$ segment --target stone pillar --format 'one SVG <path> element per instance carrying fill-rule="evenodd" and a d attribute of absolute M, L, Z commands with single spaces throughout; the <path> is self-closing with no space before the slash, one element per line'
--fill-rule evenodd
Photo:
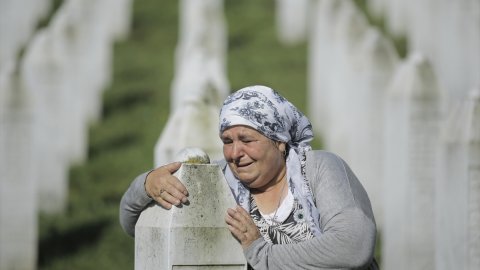
<path fill-rule="evenodd" d="M 386 91 L 399 62 L 399 58 L 392 43 L 386 38 L 375 28 L 369 28 L 364 41 L 359 48 L 360 49 L 358 62 L 363 63 L 362 67 L 358 72 L 358 80 L 352 92 L 356 93 L 354 101 L 350 106 L 350 112 L 349 124 L 352 131 L 349 137 L 349 143 L 351 151 L 350 162 L 350 167 L 355 168 L 355 172 L 366 189 L 371 201 L 378 229 L 382 229 L 384 216 L 383 211 L 384 204 L 383 200 L 384 170 L 384 116 Z"/>
<path fill-rule="evenodd" d="M 358 61 L 359 53 L 359 48 L 365 38 L 365 34 L 368 28 L 368 24 L 365 17 L 351 1 L 344 1 L 338 15 L 338 21 L 334 30 L 334 43 L 332 54 L 334 58 L 329 67 L 330 71 L 326 71 L 331 78 L 329 92 L 330 111 L 332 116 L 332 120 L 329 124 L 329 128 L 324 136 L 325 148 L 334 152 L 342 156 L 349 164 L 351 160 L 351 145 L 349 145 L 349 137 L 353 135 L 350 117 L 352 106 L 358 96 L 359 92 L 357 87 L 359 80 L 358 75 L 362 68 L 362 63 Z"/>
<path fill-rule="evenodd" d="M 438 270 L 461 269 L 480 269 L 480 263 L 480 91 L 476 88 L 465 101 L 457 103 L 443 128 L 441 161 L 438 172 L 437 193 L 436 244 L 437 242 L 436 265 Z"/>
<path fill-rule="evenodd" d="M 161 270 L 188 269 L 246 269 L 246 262 L 240 244 L 236 241 L 227 228 L 224 218 L 227 208 L 234 207 L 236 203 L 232 195 L 221 170 L 217 164 L 184 164 L 175 174 L 184 184 L 189 191 L 189 204 L 167 210 L 156 204 L 152 204 L 142 212 L 135 228 L 135 270 L 159 269 Z"/>
<path fill-rule="evenodd" d="M 330 75 L 331 73 L 330 69 L 336 59 L 332 56 L 335 44 L 333 37 L 334 37 L 334 30 L 338 21 L 338 17 L 343 1 L 329 0 L 317 0 L 312 7 L 312 24 L 308 47 L 308 96 L 307 103 L 309 117 L 315 130 L 324 137 L 328 134 L 332 116 L 330 100 L 332 79 Z"/>
<path fill-rule="evenodd" d="M 218 114 L 222 103 L 229 91 L 228 81 L 225 73 L 226 37 L 223 10 L 223 0 L 198 1 L 194 0 L 181 0 L 180 5 L 180 37 L 176 52 L 175 77 L 172 83 L 171 100 L 171 115 L 155 146 L 155 166 L 159 166 L 172 161 L 175 154 L 182 148 L 201 145 L 214 161 L 222 157 L 222 144 L 219 138 L 218 129 Z"/>
<path fill-rule="evenodd" d="M 173 161 L 176 154 L 183 148 L 201 146 L 213 160 L 220 160 L 223 156 L 223 145 L 219 137 L 218 124 L 218 120 L 219 108 L 216 106 L 205 104 L 200 101 L 196 103 L 186 103 L 183 108 L 176 110 L 169 118 L 155 146 L 154 165 L 157 167 Z"/>
<path fill-rule="evenodd" d="M 295 45 L 305 41 L 308 32 L 310 19 L 310 4 L 311 0 L 276 0 L 276 29 L 278 37 L 281 43 L 288 45 Z"/>
<path fill-rule="evenodd" d="M 66 122 L 64 117 L 69 115 L 68 103 L 66 103 L 65 95 L 68 91 L 65 84 L 66 78 L 65 60 L 61 58 L 61 53 L 56 51 L 57 46 L 47 30 L 42 30 L 37 33 L 27 49 L 22 60 L 22 70 L 24 85 L 32 95 L 32 105 L 35 110 L 34 133 L 33 139 L 36 146 L 34 166 L 37 166 L 39 209 L 48 213 L 62 212 L 66 204 L 67 194 L 67 179 L 69 164 L 65 149 L 68 147 Z"/>
<path fill-rule="evenodd" d="M 396 74 L 390 87 L 387 99 L 385 130 L 385 180 L 384 184 L 385 208 L 384 234 L 382 245 L 383 268 L 392 270 L 399 269 L 436 269 L 434 257 L 435 252 L 434 233 L 435 215 L 434 217 L 436 164 L 439 145 L 438 141 L 440 114 L 440 104 L 441 94 L 432 70 L 427 60 L 419 54 L 412 54 L 400 67 Z"/>
<path fill-rule="evenodd" d="M 223 7 L 223 0 L 205 0 L 201 1 L 193 0 L 180 0 L 180 16 L 179 39 L 175 54 L 175 73 L 171 90 L 171 112 L 173 112 L 178 108 L 182 108 L 186 102 L 202 100 L 207 103 L 219 106 L 230 92 L 228 80 L 226 74 L 226 53 L 227 39 L 225 21 Z"/>
<path fill-rule="evenodd" d="M 37 257 L 37 176 L 35 172 L 34 148 L 33 139 L 35 135 L 32 130 L 34 113 L 31 102 L 31 93 L 24 88 L 22 84 L 21 76 L 15 68 L 15 64 L 5 65 L 0 74 L 0 209 L 0 269 L 14 269 L 31 270 L 36 269 Z"/>

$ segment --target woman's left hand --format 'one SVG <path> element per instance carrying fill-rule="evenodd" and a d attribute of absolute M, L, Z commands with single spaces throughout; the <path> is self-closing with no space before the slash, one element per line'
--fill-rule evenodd
<path fill-rule="evenodd" d="M 233 235 L 241 244 L 243 249 L 245 249 L 251 245 L 254 241 L 261 237 L 260 233 L 249 213 L 239 205 L 235 209 L 229 208 L 225 217 L 225 220 L 228 226 L 228 228 Z"/>

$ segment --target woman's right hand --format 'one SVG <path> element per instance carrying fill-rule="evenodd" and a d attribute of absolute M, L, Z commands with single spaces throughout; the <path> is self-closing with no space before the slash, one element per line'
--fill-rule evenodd
<path fill-rule="evenodd" d="M 163 207 L 167 209 L 171 209 L 172 205 L 177 205 L 188 203 L 188 192 L 185 186 L 181 183 L 179 179 L 172 175 L 174 173 L 180 168 L 182 163 L 178 162 L 174 162 L 160 167 L 156 169 L 149 173 L 146 179 L 145 184 L 145 189 L 148 195 Z"/>

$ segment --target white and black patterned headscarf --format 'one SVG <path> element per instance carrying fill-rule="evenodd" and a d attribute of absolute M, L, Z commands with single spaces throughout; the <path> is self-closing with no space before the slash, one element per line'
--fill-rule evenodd
<path fill-rule="evenodd" d="M 289 152 L 286 160 L 287 170 L 287 177 L 290 190 L 295 198 L 302 206 L 305 212 L 305 220 L 309 223 L 311 231 L 317 236 L 321 234 L 319 227 L 319 213 L 315 206 L 309 184 L 304 175 L 305 163 L 305 153 L 311 150 L 310 142 L 313 138 L 312 126 L 309 120 L 291 103 L 271 88 L 264 86 L 250 86 L 239 90 L 232 94 L 225 100 L 220 112 L 220 133 L 233 126 L 242 125 L 248 126 L 256 130 L 271 140 L 283 142 L 288 145 Z M 226 179 L 238 204 L 249 212 L 249 203 L 250 191 L 238 180 L 227 165 L 225 172 Z"/>

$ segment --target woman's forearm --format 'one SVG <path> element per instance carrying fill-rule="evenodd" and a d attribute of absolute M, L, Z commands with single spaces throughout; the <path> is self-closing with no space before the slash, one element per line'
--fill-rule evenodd
<path fill-rule="evenodd" d="M 147 194 L 144 186 L 146 177 L 149 172 L 146 172 L 136 177 L 127 190 L 124 194 L 122 198 L 120 203 L 119 216 L 120 223 L 124 231 L 131 236 L 134 237 L 135 231 L 135 225 L 142 211 L 152 200 Z"/>

